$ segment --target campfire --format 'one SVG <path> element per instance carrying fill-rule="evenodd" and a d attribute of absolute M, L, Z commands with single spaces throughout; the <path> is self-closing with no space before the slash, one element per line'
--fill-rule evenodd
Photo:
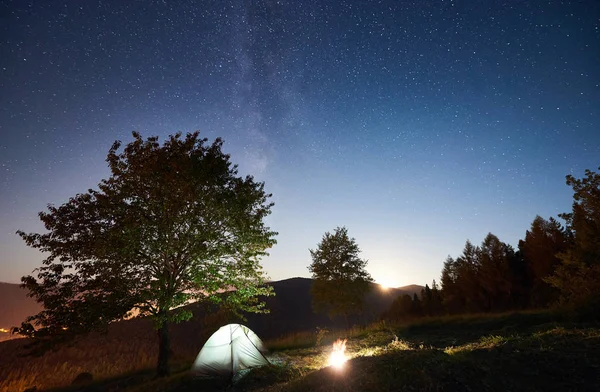
<path fill-rule="evenodd" d="M 343 340 L 339 339 L 333 343 L 333 349 L 329 359 L 329 365 L 339 369 L 342 368 L 347 359 L 345 353 L 347 339 Z"/>

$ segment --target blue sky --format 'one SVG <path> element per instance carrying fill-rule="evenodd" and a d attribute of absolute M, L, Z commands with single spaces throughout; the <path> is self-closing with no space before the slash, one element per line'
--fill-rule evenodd
<path fill-rule="evenodd" d="M 0 151 L 0 281 L 16 282 L 40 263 L 42 255 L 27 248 L 14 231 L 41 231 L 37 215 L 48 203 L 59 204 L 95 185 L 109 174 L 104 160 L 113 140 L 129 141 L 134 130 L 146 136 L 198 130 L 207 138 L 220 137 L 243 173 L 249 173 L 265 183 L 276 204 L 268 222 L 279 234 L 278 243 L 262 264 L 273 280 L 309 275 L 310 248 L 314 248 L 326 231 L 345 225 L 361 248 L 374 278 L 389 285 L 424 284 L 438 278 L 446 255 L 459 255 L 467 239 L 479 244 L 489 231 L 515 247 L 537 213 L 545 218 L 570 210 L 571 193 L 563 177 L 600 166 L 600 5 L 597 1 L 503 2 L 475 1 L 214 1 L 210 2 L 108 1 L 97 4 L 66 1 L 48 3 L 17 1 L 2 3 Z"/>

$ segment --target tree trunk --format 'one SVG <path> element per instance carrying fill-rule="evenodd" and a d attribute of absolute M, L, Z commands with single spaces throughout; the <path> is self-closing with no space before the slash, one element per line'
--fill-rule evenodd
<path fill-rule="evenodd" d="M 168 376 L 170 373 L 169 361 L 170 351 L 170 344 L 168 326 L 168 322 L 165 320 L 160 322 L 160 326 L 158 330 L 159 348 L 157 368 L 157 377 L 163 377 Z"/>

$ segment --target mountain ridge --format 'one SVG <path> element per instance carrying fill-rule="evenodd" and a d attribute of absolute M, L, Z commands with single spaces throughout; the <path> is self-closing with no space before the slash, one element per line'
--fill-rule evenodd
<path fill-rule="evenodd" d="M 264 298 L 270 314 L 247 314 L 245 323 L 262 337 L 270 338 L 292 333 L 313 330 L 318 327 L 325 328 L 340 328 L 345 326 L 345 321 L 341 318 L 331 320 L 326 314 L 316 313 L 312 310 L 310 291 L 313 279 L 302 277 L 293 277 L 286 279 L 268 282 L 274 289 L 276 296 Z M 9 332 L 11 327 L 20 325 L 27 317 L 38 313 L 43 308 L 32 298 L 27 296 L 27 292 L 17 284 L 0 282 L 0 341 L 12 338 Z M 372 291 L 365 296 L 365 309 L 360 316 L 350 316 L 348 322 L 352 325 L 363 325 L 378 320 L 380 316 L 400 294 L 408 294 L 419 293 L 423 286 L 412 285 L 396 288 L 385 288 L 378 284 L 372 283 Z M 196 316 L 188 322 L 177 325 L 174 329 L 187 335 L 187 329 L 190 333 L 198 328 L 197 324 L 205 322 L 203 318 L 214 316 L 209 312 L 203 310 L 199 304 L 190 304 L 190 308 Z"/>

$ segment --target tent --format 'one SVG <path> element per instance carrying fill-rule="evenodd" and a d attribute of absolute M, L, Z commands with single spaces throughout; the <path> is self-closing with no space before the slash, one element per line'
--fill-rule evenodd
<path fill-rule="evenodd" d="M 246 326 L 238 324 L 229 324 L 218 329 L 206 342 L 197 357 L 192 367 L 192 372 L 197 375 L 233 375 L 239 370 L 270 364 L 263 354 L 267 352 L 266 348 L 258 336 Z"/>

